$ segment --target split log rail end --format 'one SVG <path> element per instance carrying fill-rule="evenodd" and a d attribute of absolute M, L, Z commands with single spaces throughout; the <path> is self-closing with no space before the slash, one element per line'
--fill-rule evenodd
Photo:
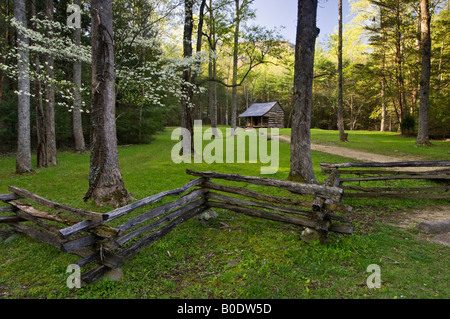
<path fill-rule="evenodd" d="M 383 162 L 379 163 L 375 162 L 371 163 L 364 162 L 334 163 L 321 163 L 322 172 L 326 174 L 334 174 L 337 176 L 335 185 L 344 191 L 344 198 L 352 197 L 365 198 L 412 198 L 435 199 L 446 199 L 450 198 L 450 161 L 407 161 L 403 162 Z M 412 186 L 405 187 L 395 186 L 389 181 L 399 181 L 401 180 L 419 180 L 432 181 L 438 185 L 424 186 L 420 185 L 416 187 Z M 366 186 L 367 182 L 384 181 L 387 185 Z"/>
<path fill-rule="evenodd" d="M 8 225 L 14 230 L 51 245 L 68 253 L 77 255 L 82 258 L 76 263 L 81 267 L 91 267 L 82 274 L 82 280 L 86 283 L 90 283 L 101 277 L 105 272 L 122 266 L 124 261 L 167 234 L 177 226 L 210 208 L 217 208 L 244 214 L 248 216 L 266 219 L 311 228 L 319 232 L 322 240 L 326 239 L 329 232 L 352 234 L 353 230 L 350 218 L 334 214 L 337 212 L 350 213 L 351 207 L 340 204 L 344 191 L 337 186 L 337 174 L 331 174 L 324 185 L 302 184 L 283 180 L 210 172 L 200 172 L 187 170 L 187 174 L 198 177 L 181 187 L 150 196 L 104 214 L 71 207 L 52 201 L 18 187 L 9 187 L 10 194 L 0 195 L 0 200 L 8 205 L 0 208 L 0 212 L 9 214 L 0 218 L 0 223 Z M 242 187 L 221 184 L 211 181 L 215 179 L 248 184 L 259 185 L 261 189 L 268 187 L 282 188 L 293 194 L 286 197 L 279 197 L 265 194 Z M 119 225 L 111 226 L 111 221 L 121 222 L 120 216 L 127 220 Z M 37 204 L 47 210 L 38 209 L 23 200 Z M 167 200 L 168 197 L 178 197 L 174 200 Z"/>

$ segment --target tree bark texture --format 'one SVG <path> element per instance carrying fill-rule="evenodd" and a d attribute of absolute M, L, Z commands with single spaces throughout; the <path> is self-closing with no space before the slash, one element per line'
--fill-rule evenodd
<path fill-rule="evenodd" d="M 386 88 L 385 67 L 385 54 L 383 51 L 382 60 L 382 69 L 381 90 L 381 102 L 382 106 L 381 115 L 381 119 L 380 132 L 384 132 L 385 131 L 386 123 L 387 107 L 386 109 Z"/>
<path fill-rule="evenodd" d="M 93 0 L 91 4 L 92 24 L 92 101 L 91 124 L 91 144 L 89 188 L 85 196 L 85 200 L 92 198 L 98 206 L 109 206 L 118 207 L 127 204 L 131 197 L 125 188 L 120 170 L 117 146 L 115 115 L 115 87 L 113 30 L 112 7 L 112 0 Z"/>
<path fill-rule="evenodd" d="M 216 32 L 216 22 L 214 14 L 212 7 L 212 1 L 210 0 L 209 9 L 210 18 L 209 21 L 209 44 L 210 48 L 209 59 L 208 71 L 210 79 L 216 79 L 217 73 L 217 64 L 216 49 L 217 45 Z M 217 130 L 218 120 L 217 82 L 213 81 L 209 81 L 209 94 L 208 98 L 209 102 L 209 114 L 210 122 L 213 132 L 214 136 L 218 136 Z"/>
<path fill-rule="evenodd" d="M 181 90 L 182 90 L 181 105 L 182 110 L 181 127 L 188 131 L 190 136 L 183 136 L 182 145 L 182 149 L 183 155 L 188 155 L 194 152 L 193 133 L 193 110 L 191 104 L 193 96 L 192 79 L 191 80 L 192 70 L 190 66 L 186 66 L 183 72 L 183 78 Z M 193 51 L 192 47 L 193 21 L 193 12 L 194 0 L 185 0 L 185 18 L 183 40 L 183 54 L 184 58 L 188 58 L 192 57 Z M 191 139 L 188 142 L 187 138 Z"/>
<path fill-rule="evenodd" d="M 52 82 L 54 79 L 54 59 L 51 55 L 47 55 L 46 60 L 46 64 L 44 68 L 47 78 L 45 86 L 45 120 L 45 130 L 46 142 L 45 142 L 47 158 L 47 165 L 57 165 L 56 133 L 55 130 L 55 113 L 54 109 L 55 101 L 55 90 L 54 85 Z M 46 9 L 45 11 L 46 19 L 53 22 L 53 0 L 46 0 Z M 46 38 L 52 38 L 51 30 L 47 29 L 46 34 Z"/>
<path fill-rule="evenodd" d="M 342 54 L 342 41 L 343 43 L 342 35 L 343 31 L 342 12 L 342 0 L 339 0 L 338 5 L 338 105 L 337 116 L 340 141 L 346 143 L 347 139 L 345 132 L 343 114 L 343 77 Z"/>
<path fill-rule="evenodd" d="M 75 147 L 75 151 L 78 153 L 85 153 L 85 141 L 83 133 L 82 122 L 81 109 L 82 105 L 81 90 L 81 76 L 82 66 L 80 61 L 75 61 L 73 67 L 74 96 L 74 106 L 72 111 L 73 115 L 73 132 Z M 74 39 L 75 45 L 79 46 L 81 41 L 81 28 L 76 28 L 74 32 Z M 75 5 L 81 6 L 81 0 L 75 0 Z"/>
<path fill-rule="evenodd" d="M 298 0 L 298 16 L 297 33 L 295 53 L 294 88 L 293 107 L 292 128 L 290 150 L 291 155 L 290 166 L 290 179 L 311 183 L 316 181 L 312 165 L 310 132 L 311 120 L 312 96 L 313 75 L 315 46 L 316 38 L 320 30 L 316 27 L 317 7 L 317 0 Z"/>
<path fill-rule="evenodd" d="M 239 43 L 240 21 L 240 0 L 235 0 L 235 8 L 236 12 L 235 21 L 234 44 L 233 53 L 233 62 L 232 93 L 231 117 L 231 126 L 232 130 L 235 130 L 237 126 L 237 88 L 238 66 L 238 55 Z"/>
<path fill-rule="evenodd" d="M 34 82 L 34 90 L 35 98 L 34 100 L 36 112 L 36 124 L 37 146 L 37 167 L 39 168 L 47 166 L 47 161 L 45 141 L 46 140 L 45 133 L 45 121 L 43 101 L 42 94 L 42 82 L 37 78 Z M 34 65 L 36 74 L 41 75 L 42 71 L 40 65 L 40 55 L 36 53 L 34 56 Z M 36 6 L 36 1 L 31 1 L 30 5 L 31 17 L 37 17 Z M 33 23 L 33 30 L 37 30 L 36 23 Z"/>
<path fill-rule="evenodd" d="M 28 51 L 29 39 L 19 31 L 17 31 L 17 45 L 19 49 L 18 70 L 19 70 L 18 87 L 18 138 L 16 164 L 16 173 L 21 174 L 32 172 L 31 160 L 30 121 L 30 89 L 29 66 L 29 49 Z M 14 16 L 23 26 L 27 27 L 27 22 L 25 0 L 14 0 Z"/>
<path fill-rule="evenodd" d="M 422 65 L 420 87 L 419 121 L 418 126 L 418 134 L 416 144 L 419 145 L 429 145 L 428 119 L 430 87 L 431 61 L 431 45 L 430 22 L 429 4 L 428 0 L 420 0 L 421 18 L 421 41 L 422 61 Z"/>

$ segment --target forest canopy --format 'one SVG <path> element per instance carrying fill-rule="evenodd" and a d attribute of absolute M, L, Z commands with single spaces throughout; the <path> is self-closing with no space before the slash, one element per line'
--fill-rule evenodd
<path fill-rule="evenodd" d="M 232 121 L 232 105 L 235 100 L 238 115 L 255 102 L 279 101 L 285 111 L 285 126 L 290 128 L 292 120 L 294 65 L 294 44 L 285 40 L 278 29 L 268 29 L 254 23 L 257 3 L 253 1 L 240 1 L 239 16 L 240 29 L 236 28 L 236 1 L 224 0 L 194 1 L 192 40 L 194 51 L 190 59 L 183 56 L 184 1 L 170 0 L 115 0 L 113 4 L 116 86 L 116 119 L 118 144 L 150 143 L 153 135 L 167 126 L 180 126 L 181 116 L 180 100 L 183 96 L 183 71 L 188 67 L 195 71 L 197 78 L 193 84 L 192 112 L 194 119 L 202 119 L 204 124 L 230 125 Z M 0 0 L 0 153 L 13 152 L 17 147 L 18 77 L 17 58 L 19 54 L 16 33 L 20 27 L 29 39 L 31 117 L 31 143 L 33 150 L 39 150 L 39 121 L 47 103 L 52 103 L 45 91 L 52 86 L 54 91 L 54 119 L 56 145 L 58 149 L 73 149 L 75 145 L 73 114 L 80 112 L 81 118 L 80 125 L 84 139 L 89 143 L 89 129 L 91 105 L 91 79 L 90 56 L 91 30 L 90 1 L 80 1 L 81 15 L 81 34 L 77 43 L 73 27 L 67 26 L 68 8 L 75 1 L 67 0 L 54 0 L 50 21 L 45 1 L 27 1 L 26 16 L 28 26 L 22 27 L 14 17 L 14 0 Z M 406 135 L 417 135 L 421 73 L 421 60 L 420 1 L 378 0 L 351 0 L 351 19 L 344 18 L 342 55 L 343 59 L 343 114 L 345 130 L 380 130 L 400 132 Z M 448 46 L 450 17 L 448 0 L 429 1 L 431 28 L 431 62 L 429 120 L 429 133 L 431 138 L 447 138 L 450 134 L 450 50 Z M 327 40 L 316 43 L 311 127 L 324 129 L 337 129 L 338 28 Z M 81 82 L 78 99 L 74 77 L 74 62 L 81 65 Z M 233 79 L 233 54 L 238 56 L 237 78 Z M 321 5 L 334 7 L 335 1 L 322 1 Z M 233 43 L 238 29 L 238 47 Z"/>

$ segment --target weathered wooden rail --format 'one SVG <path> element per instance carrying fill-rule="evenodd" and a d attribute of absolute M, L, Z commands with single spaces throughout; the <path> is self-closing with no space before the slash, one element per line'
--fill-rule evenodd
<path fill-rule="evenodd" d="M 406 161 L 404 162 L 393 162 L 377 163 L 357 162 L 334 164 L 336 163 L 321 163 L 322 172 L 329 174 L 333 173 L 337 176 L 335 185 L 344 190 L 344 197 L 388 198 L 414 198 L 443 199 L 450 198 L 450 161 Z M 436 181 L 440 183 L 439 185 L 414 187 L 407 187 L 393 186 L 391 181 L 398 181 L 400 180 L 421 180 Z M 367 186 L 367 182 L 374 182 L 376 181 L 385 181 L 387 185 L 383 187 L 379 186 Z M 349 178 L 344 175 L 351 175 Z"/>
<path fill-rule="evenodd" d="M 87 283 L 93 282 L 109 270 L 121 267 L 126 259 L 130 258 L 142 249 L 159 239 L 184 222 L 210 208 L 218 208 L 232 211 L 255 217 L 292 224 L 317 230 L 324 240 L 330 231 L 345 234 L 352 234 L 351 219 L 336 215 L 335 212 L 349 212 L 352 208 L 340 204 L 343 191 L 336 187 L 336 174 L 332 174 L 323 185 L 310 185 L 275 179 L 209 172 L 199 172 L 187 170 L 187 173 L 198 178 L 177 189 L 166 191 L 137 201 L 128 205 L 103 214 L 66 206 L 49 200 L 25 190 L 15 187 L 9 187 L 10 194 L 0 195 L 0 200 L 8 205 L 0 208 L 0 213 L 10 213 L 5 216 L 0 216 L 0 222 L 10 226 L 14 230 L 56 247 L 64 251 L 82 257 L 76 264 L 85 269 L 81 279 Z M 220 184 L 212 181 L 216 179 L 285 189 L 291 193 L 302 195 L 300 200 L 299 196 L 279 197 L 264 194 L 241 187 Z M 167 198 L 177 196 L 176 200 L 168 201 Z"/>

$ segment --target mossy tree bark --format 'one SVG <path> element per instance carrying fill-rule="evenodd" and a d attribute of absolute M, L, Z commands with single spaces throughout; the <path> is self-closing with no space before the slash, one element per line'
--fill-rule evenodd
<path fill-rule="evenodd" d="M 91 4 L 92 24 L 92 100 L 91 123 L 91 144 L 89 188 L 85 196 L 85 200 L 92 198 L 97 205 L 119 207 L 127 204 L 131 197 L 124 185 L 119 165 L 117 145 L 115 114 L 115 87 L 113 29 L 112 0 L 93 0 Z"/>
<path fill-rule="evenodd" d="M 18 30 L 17 33 L 17 45 L 19 49 L 18 68 L 19 73 L 18 80 L 18 138 L 16 162 L 16 173 L 21 174 L 32 172 L 31 158 L 30 113 L 30 89 L 29 66 L 29 49 L 28 51 L 29 39 L 23 33 Z M 26 6 L 24 0 L 14 0 L 14 18 L 25 27 L 27 27 Z"/>
<path fill-rule="evenodd" d="M 418 128 L 418 134 L 416 144 L 424 146 L 430 145 L 429 136 L 428 119 L 430 87 L 431 65 L 431 45 L 430 22 L 431 20 L 429 10 L 429 0 L 420 0 L 421 22 L 421 41 L 422 61 L 422 65 L 420 87 L 419 121 Z"/>
<path fill-rule="evenodd" d="M 302 181 L 312 183 L 316 181 L 312 165 L 311 152 L 310 128 L 311 124 L 312 91 L 314 64 L 315 42 L 320 30 L 316 27 L 317 7 L 317 0 L 308 0 L 306 1 L 298 0 L 298 14 L 297 35 L 295 53 L 294 88 L 293 106 L 292 127 L 290 150 L 291 154 L 289 179 L 295 181 Z"/>

